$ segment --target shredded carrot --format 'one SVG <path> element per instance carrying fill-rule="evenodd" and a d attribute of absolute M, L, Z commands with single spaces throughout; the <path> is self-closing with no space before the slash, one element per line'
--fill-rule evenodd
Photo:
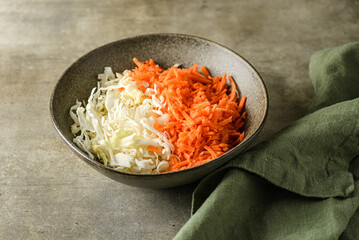
<path fill-rule="evenodd" d="M 206 67 L 205 66 L 201 66 L 200 69 L 205 77 L 208 78 L 210 75 Z"/>
<path fill-rule="evenodd" d="M 243 108 L 246 101 L 246 97 L 244 95 L 241 99 L 241 100 L 238 106 L 238 111 L 241 112 Z"/>
<path fill-rule="evenodd" d="M 161 150 L 160 150 L 156 148 L 151 146 L 147 146 L 147 150 L 148 149 L 152 151 L 157 153 L 161 153 Z"/>
<path fill-rule="evenodd" d="M 189 163 L 188 159 L 187 161 L 183 161 L 175 164 L 174 166 L 173 164 L 173 168 L 180 168 L 181 167 L 189 164 Z"/>
<path fill-rule="evenodd" d="M 213 158 L 216 158 L 217 156 L 215 152 L 212 150 L 214 149 L 212 149 L 208 146 L 203 147 L 211 154 Z"/>
<path fill-rule="evenodd" d="M 230 75 L 228 78 L 230 82 L 232 90 L 231 89 L 230 100 L 231 101 L 235 98 L 236 94 L 236 87 L 233 79 Z"/>
<path fill-rule="evenodd" d="M 170 141 L 174 146 L 174 151 L 169 160 L 170 167 L 167 171 L 176 171 L 200 165 L 212 160 L 228 151 L 242 141 L 245 136 L 244 128 L 246 116 L 245 105 L 246 97 L 242 95 L 240 99 L 233 77 L 225 75 L 212 77 L 205 66 L 200 67 L 201 74 L 196 63 L 192 68 L 185 69 L 174 66 L 168 69 L 163 69 L 152 60 L 140 62 L 135 57 L 133 60 L 137 67 L 131 71 L 130 75 L 136 83 L 140 90 L 145 91 L 143 82 L 147 82 L 151 89 L 157 88 L 156 99 L 164 99 L 166 104 L 162 107 L 161 112 L 169 114 L 170 118 L 167 124 L 162 125 L 155 120 L 154 128 L 168 136 Z M 147 148 L 160 154 L 161 150 L 148 145 Z M 229 93 L 229 85 L 226 84 L 228 78 L 231 89 Z"/>
<path fill-rule="evenodd" d="M 133 58 L 134 63 L 138 66 L 136 67 L 140 67 L 141 65 L 137 58 Z"/>
<path fill-rule="evenodd" d="M 178 161 L 177 157 L 172 155 L 170 158 L 171 163 L 171 167 L 172 166 L 178 163 Z"/>

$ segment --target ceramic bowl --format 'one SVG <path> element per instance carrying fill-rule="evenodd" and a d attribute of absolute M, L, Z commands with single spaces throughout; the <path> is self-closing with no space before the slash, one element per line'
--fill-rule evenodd
<path fill-rule="evenodd" d="M 167 188 L 187 184 L 201 179 L 241 153 L 258 134 L 264 125 L 268 108 L 268 97 L 264 82 L 251 64 L 235 52 L 215 42 L 194 36 L 178 34 L 169 34 L 153 34 L 137 36 L 113 42 L 95 49 L 86 54 L 73 63 L 60 77 L 53 91 L 50 102 L 50 110 L 53 123 L 57 131 L 69 147 L 78 157 L 103 174 L 119 182 L 130 185 L 142 187 L 157 188 Z M 191 67 L 195 63 L 206 66 L 213 76 L 227 74 L 233 76 L 239 92 L 247 98 L 246 106 L 247 116 L 245 128 L 246 135 L 243 141 L 230 151 L 209 162 L 199 166 L 175 172 L 156 174 L 135 174 L 118 171 L 104 165 L 97 160 L 93 160 L 73 143 L 73 135 L 70 128 L 73 122 L 69 115 L 69 110 L 76 100 L 87 101 L 92 88 L 97 85 L 97 75 L 102 72 L 105 66 L 111 66 L 114 71 L 119 72 L 134 68 L 133 57 L 141 61 L 152 59 L 161 66 L 166 68 L 179 63 L 184 67 Z"/>

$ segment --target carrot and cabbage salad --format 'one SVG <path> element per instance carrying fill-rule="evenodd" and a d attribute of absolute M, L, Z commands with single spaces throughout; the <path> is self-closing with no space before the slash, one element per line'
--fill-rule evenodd
<path fill-rule="evenodd" d="M 74 122 L 71 128 L 74 138 L 74 142 L 93 159 L 98 158 L 106 165 L 118 170 L 136 173 L 155 173 L 175 171 L 197 166 L 212 160 L 228 151 L 243 140 L 246 114 L 244 107 L 246 100 L 246 96 L 238 97 L 236 91 L 236 86 L 232 77 L 227 75 L 212 77 L 206 67 L 201 66 L 199 70 L 197 64 L 187 69 L 174 66 L 168 69 L 163 69 L 152 60 L 141 62 L 134 58 L 137 68 L 130 70 L 125 70 L 122 74 L 114 73 L 110 67 L 106 67 L 104 72 L 98 75 L 98 86 L 92 90 L 87 103 L 77 102 L 70 110 L 70 115 Z M 231 90 L 226 83 L 228 79 Z"/>

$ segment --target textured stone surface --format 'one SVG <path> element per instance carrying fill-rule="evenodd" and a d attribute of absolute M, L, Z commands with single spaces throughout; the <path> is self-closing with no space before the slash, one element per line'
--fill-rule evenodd
<path fill-rule="evenodd" d="M 61 73 L 76 59 L 90 50 L 103 44 L 134 35 L 159 32 L 176 32 L 196 35 L 216 41 L 234 50 L 249 60 L 259 72 L 267 85 L 270 103 L 268 119 L 259 140 L 265 139 L 281 128 L 304 115 L 314 94 L 308 75 L 308 64 L 311 54 L 320 49 L 340 45 L 358 39 L 359 33 L 359 2 L 354 0 L 304 1 L 237 1 L 233 0 L 181 1 L 102 1 L 18 0 L 10 1 L 0 0 L 0 96 L 3 101 L 0 105 L 0 133 L 0 239 L 171 239 L 190 216 L 191 195 L 194 185 L 168 190 L 149 190 L 122 185 L 104 177 L 78 159 L 64 144 L 52 126 L 48 109 L 51 90 Z"/>

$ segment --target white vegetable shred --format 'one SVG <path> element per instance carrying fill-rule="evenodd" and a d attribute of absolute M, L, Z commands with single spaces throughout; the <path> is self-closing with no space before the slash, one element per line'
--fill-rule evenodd
<path fill-rule="evenodd" d="M 148 88 L 144 93 L 138 89 L 136 84 L 129 75 L 130 71 L 126 70 L 122 74 L 114 73 L 110 67 L 105 67 L 104 73 L 98 75 L 98 86 L 93 89 L 86 105 L 78 101 L 70 110 L 70 115 L 74 122 L 70 129 L 75 136 L 73 140 L 75 144 L 85 152 L 93 159 L 98 158 L 106 165 L 118 170 L 135 173 L 159 173 L 167 170 L 169 166 L 169 159 L 173 151 L 173 146 L 167 137 L 154 128 L 154 123 L 156 118 L 162 125 L 169 121 L 169 116 L 161 111 L 161 107 L 166 105 L 164 101 L 155 97 L 156 92 L 156 87 L 153 89 Z M 161 153 L 150 150 L 152 147 L 159 149 Z M 143 85 L 148 87 L 148 83 L 144 81 Z"/>

